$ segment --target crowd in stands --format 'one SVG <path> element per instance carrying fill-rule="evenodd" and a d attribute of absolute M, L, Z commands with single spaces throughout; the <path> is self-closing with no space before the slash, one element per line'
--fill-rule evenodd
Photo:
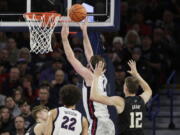
<path fill-rule="evenodd" d="M 72 83 L 78 86 L 82 83 L 82 80 L 73 69 L 67 61 L 63 50 L 61 41 L 60 34 L 53 34 L 52 40 L 53 52 L 51 53 L 37 55 L 29 52 L 29 33 L 4 32 L 0 32 L 0 134 L 24 135 L 25 131 L 35 122 L 31 114 L 32 107 L 42 104 L 47 106 L 50 109 L 60 106 L 59 93 L 60 88 L 66 84 Z M 128 69 L 127 62 L 130 58 L 137 62 L 137 69 L 143 77 L 151 86 L 153 90 L 153 93 L 157 93 L 165 82 L 170 72 L 176 68 L 177 59 L 180 40 L 179 41 L 180 17 L 180 2 L 177 0 L 166 0 L 162 1 L 158 0 L 122 0 L 120 10 L 121 10 L 120 27 L 120 31 L 112 33 L 102 33 L 101 38 L 104 48 L 104 52 L 112 61 L 115 71 L 115 94 L 123 96 L 123 85 L 125 77 L 129 75 L 126 72 Z M 77 35 L 70 35 L 70 42 L 76 56 L 82 63 L 86 64 L 82 42 L 82 38 Z M 0 3 L 4 2 L 7 0 L 2 0 Z"/>

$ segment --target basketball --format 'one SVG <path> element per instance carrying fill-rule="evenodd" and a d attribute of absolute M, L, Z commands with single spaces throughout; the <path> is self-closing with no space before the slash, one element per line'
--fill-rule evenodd
<path fill-rule="evenodd" d="M 87 12 L 85 8 L 80 4 L 75 4 L 70 8 L 69 13 L 69 17 L 70 17 L 72 21 L 77 22 L 79 22 L 85 19 L 87 15 Z"/>

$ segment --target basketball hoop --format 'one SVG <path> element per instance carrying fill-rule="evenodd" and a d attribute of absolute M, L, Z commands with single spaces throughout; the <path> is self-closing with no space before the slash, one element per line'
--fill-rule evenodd
<path fill-rule="evenodd" d="M 30 52 L 33 52 L 37 54 L 42 54 L 46 53 L 51 52 L 53 51 L 51 45 L 51 38 L 53 31 L 61 17 L 61 14 L 56 13 L 52 12 L 32 12 L 30 13 L 26 13 L 23 15 L 29 28 L 30 34 L 30 48 L 31 48 Z"/>

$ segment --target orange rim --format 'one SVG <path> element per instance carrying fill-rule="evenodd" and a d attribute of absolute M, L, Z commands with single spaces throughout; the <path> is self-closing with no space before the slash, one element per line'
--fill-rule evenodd
<path fill-rule="evenodd" d="M 77 34 L 77 32 L 69 32 L 69 34 L 73 35 Z"/>

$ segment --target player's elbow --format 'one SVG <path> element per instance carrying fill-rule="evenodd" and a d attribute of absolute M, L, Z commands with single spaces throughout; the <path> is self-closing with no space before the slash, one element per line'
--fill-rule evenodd
<path fill-rule="evenodd" d="M 146 91 L 146 93 L 150 99 L 152 96 L 152 92 L 151 88 L 148 88 Z"/>
<path fill-rule="evenodd" d="M 149 92 L 150 97 L 152 97 L 152 89 L 150 87 Z"/>
<path fill-rule="evenodd" d="M 94 95 L 92 96 L 90 96 L 90 100 L 97 102 L 100 102 L 100 96 L 99 98 L 96 94 L 96 96 Z"/>
<path fill-rule="evenodd" d="M 94 102 L 95 98 L 94 95 L 91 94 L 90 96 L 90 100 L 93 100 Z"/>
<path fill-rule="evenodd" d="M 99 100 L 98 99 L 97 96 L 92 94 L 91 96 L 90 94 L 90 100 L 95 101 Z"/>
<path fill-rule="evenodd" d="M 151 98 L 152 94 L 152 90 L 150 86 L 148 85 L 147 89 L 146 87 L 148 93 L 150 96 Z"/>

